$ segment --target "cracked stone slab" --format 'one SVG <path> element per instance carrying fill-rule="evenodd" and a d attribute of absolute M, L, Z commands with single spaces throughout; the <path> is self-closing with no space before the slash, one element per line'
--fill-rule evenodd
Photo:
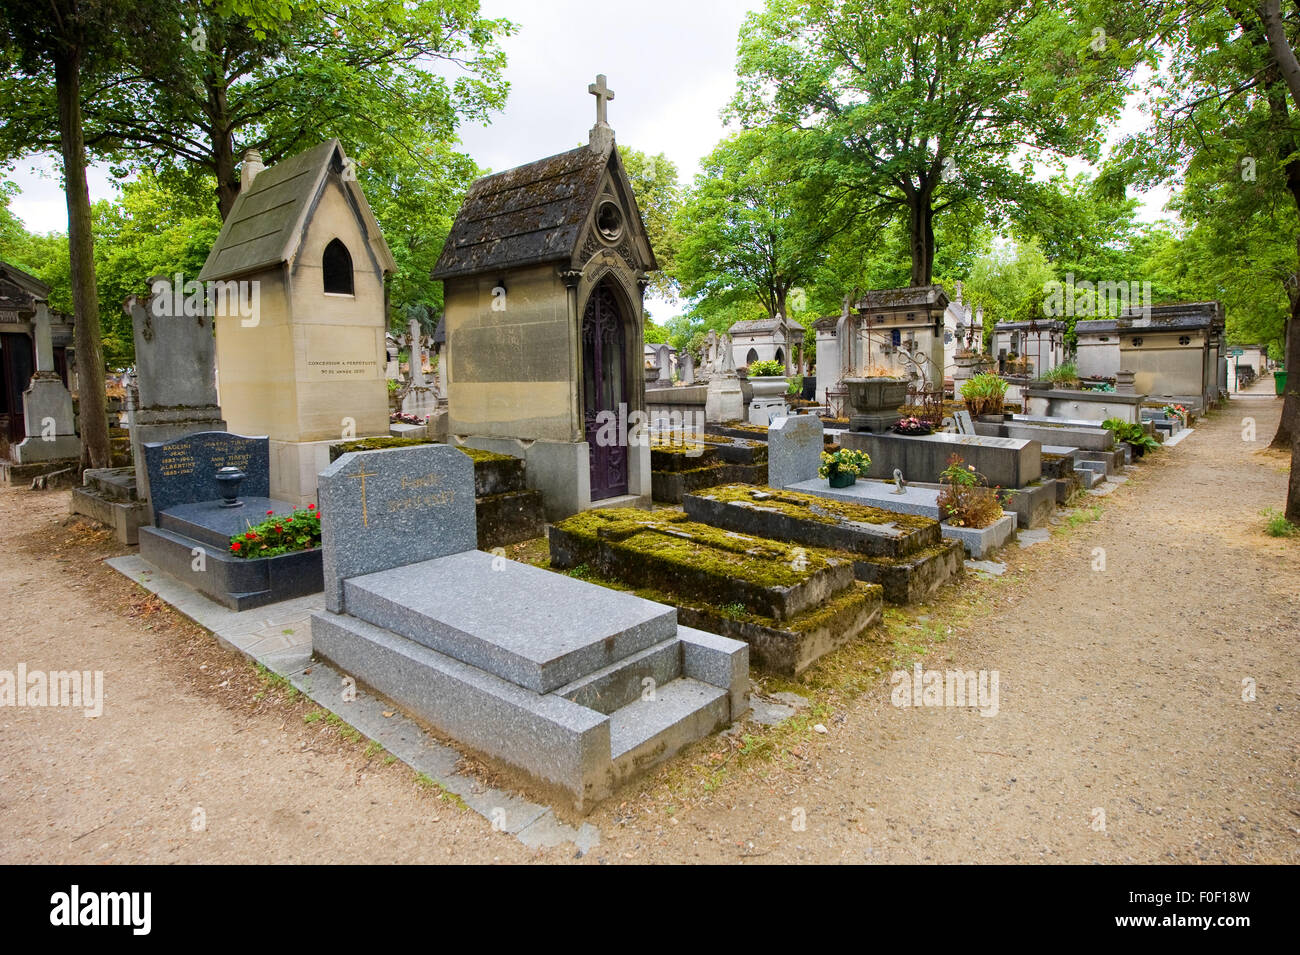
<path fill-rule="evenodd" d="M 1005 563 L 988 560 L 975 560 L 967 559 L 965 562 L 965 567 L 968 572 L 979 573 L 995 577 L 1001 576 L 1007 569 Z"/>

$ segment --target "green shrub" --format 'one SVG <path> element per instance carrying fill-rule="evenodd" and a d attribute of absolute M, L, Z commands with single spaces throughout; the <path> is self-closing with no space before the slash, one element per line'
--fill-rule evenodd
<path fill-rule="evenodd" d="M 782 377 L 785 373 L 785 365 L 781 362 L 772 359 L 752 362 L 748 367 L 748 373 L 750 377 Z"/>
<path fill-rule="evenodd" d="M 1007 382 L 997 375 L 990 373 L 980 373 L 963 382 L 961 389 L 961 394 L 972 414 L 976 416 L 984 414 L 999 414 L 1003 412 L 1005 395 L 1008 387 Z"/>
<path fill-rule="evenodd" d="M 1274 509 L 1269 509 L 1262 512 L 1267 521 L 1266 532 L 1271 537 L 1291 537 L 1300 534 L 1300 527 L 1287 519 L 1281 512 Z"/>
<path fill-rule="evenodd" d="M 1077 365 L 1072 362 L 1060 365 L 1050 370 L 1043 375 L 1043 379 L 1056 384 L 1078 384 Z"/>

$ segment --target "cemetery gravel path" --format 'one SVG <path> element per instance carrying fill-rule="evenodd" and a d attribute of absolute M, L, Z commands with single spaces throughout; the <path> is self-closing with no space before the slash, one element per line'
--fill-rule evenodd
<path fill-rule="evenodd" d="M 1276 424 L 1277 402 L 1247 398 L 1199 424 L 1194 435 L 1140 468 L 1101 504 L 1100 517 L 1028 549 L 1008 548 L 1004 578 L 951 588 L 930 607 L 908 610 L 889 639 L 916 628 L 926 667 L 1000 671 L 999 713 L 893 707 L 886 675 L 860 697 L 823 695 L 825 732 L 774 733 L 775 754 L 703 778 L 740 743 L 713 738 L 592 813 L 603 839 L 581 862 L 1300 862 L 1296 648 L 1300 630 L 1300 541 L 1264 537 L 1260 510 L 1279 506 L 1285 490 L 1285 459 L 1260 452 Z M 98 720 L 65 710 L 0 709 L 0 862 L 467 862 L 574 861 L 573 847 L 533 851 L 420 786 L 403 764 L 388 765 L 323 722 L 303 722 L 313 707 L 262 684 L 245 661 L 99 563 L 122 549 L 66 516 L 67 493 L 3 488 L 0 495 L 0 665 L 105 670 L 107 705 Z M 1243 415 L 1254 416 L 1261 442 L 1242 442 Z M 1242 701 L 1242 679 L 1255 681 L 1257 698 Z M 207 818 L 203 832 L 191 828 L 199 806 Z M 1091 569 L 1099 547 L 1105 552 L 1105 571 Z"/>

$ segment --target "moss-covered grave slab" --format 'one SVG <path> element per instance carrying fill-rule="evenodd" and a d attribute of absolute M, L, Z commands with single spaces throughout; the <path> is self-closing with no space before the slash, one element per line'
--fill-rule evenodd
<path fill-rule="evenodd" d="M 552 568 L 569 569 L 584 565 L 597 575 L 637 589 L 638 594 L 677 606 L 680 623 L 749 642 L 755 663 L 786 675 L 797 675 L 822 654 L 854 638 L 880 619 L 882 588 L 855 582 L 852 557 L 729 531 L 691 521 L 682 513 L 666 511 L 650 512 L 628 509 L 600 509 L 583 513 L 548 527 Z"/>
<path fill-rule="evenodd" d="M 930 518 L 904 514 L 792 491 L 734 485 L 708 489 L 684 498 L 685 511 L 689 518 L 720 528 L 793 542 L 802 545 L 845 552 L 854 560 L 855 576 L 861 581 L 882 585 L 885 600 L 900 604 L 922 602 L 939 587 L 963 572 L 964 564 L 960 543 L 943 539 L 939 522 Z"/>
<path fill-rule="evenodd" d="M 666 432 L 657 436 L 651 447 L 651 481 L 652 499 L 658 503 L 681 504 L 685 495 L 705 488 L 734 483 L 764 483 L 766 479 L 767 445 L 760 442 L 694 433 Z"/>

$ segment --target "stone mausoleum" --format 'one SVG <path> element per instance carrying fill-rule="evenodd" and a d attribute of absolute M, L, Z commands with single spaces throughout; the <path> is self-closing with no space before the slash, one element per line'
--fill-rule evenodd
<path fill-rule="evenodd" d="M 746 366 L 761 360 L 774 360 L 781 363 L 787 376 L 796 373 L 802 374 L 804 365 L 803 348 L 806 331 L 800 323 L 783 315 L 763 319 L 738 321 L 729 328 L 734 362 L 737 367 Z"/>
<path fill-rule="evenodd" d="M 329 465 L 329 444 L 344 439 L 389 434 L 389 417 L 386 378 L 387 277 L 396 265 L 340 144 L 334 139 L 266 168 L 255 151 L 249 151 L 241 168 L 242 189 L 200 273 L 200 281 L 238 283 L 208 295 L 216 300 L 216 355 L 221 409 L 232 433 L 265 436 L 270 439 L 270 496 L 299 505 L 315 500 L 317 475 Z"/>
<path fill-rule="evenodd" d="M 471 186 L 432 277 L 444 281 L 449 440 L 525 458 L 529 485 L 543 492 L 547 518 L 553 520 L 598 505 L 650 502 L 650 448 L 626 439 L 628 415 L 645 410 L 643 300 L 647 273 L 658 267 L 607 117 L 606 104 L 613 96 L 601 76 L 588 90 L 597 97 L 597 121 L 585 146 L 480 179 Z"/>
<path fill-rule="evenodd" d="M 1198 412 L 1217 402 L 1227 391 L 1226 347 L 1224 343 L 1225 318 L 1222 303 L 1215 301 L 1153 306 L 1148 310 L 1134 309 L 1121 313 L 1114 322 L 1114 333 L 1118 341 L 1120 368 L 1133 373 L 1135 391 L 1157 400 L 1181 403 Z M 1080 326 L 1093 324 L 1080 322 Z"/>

